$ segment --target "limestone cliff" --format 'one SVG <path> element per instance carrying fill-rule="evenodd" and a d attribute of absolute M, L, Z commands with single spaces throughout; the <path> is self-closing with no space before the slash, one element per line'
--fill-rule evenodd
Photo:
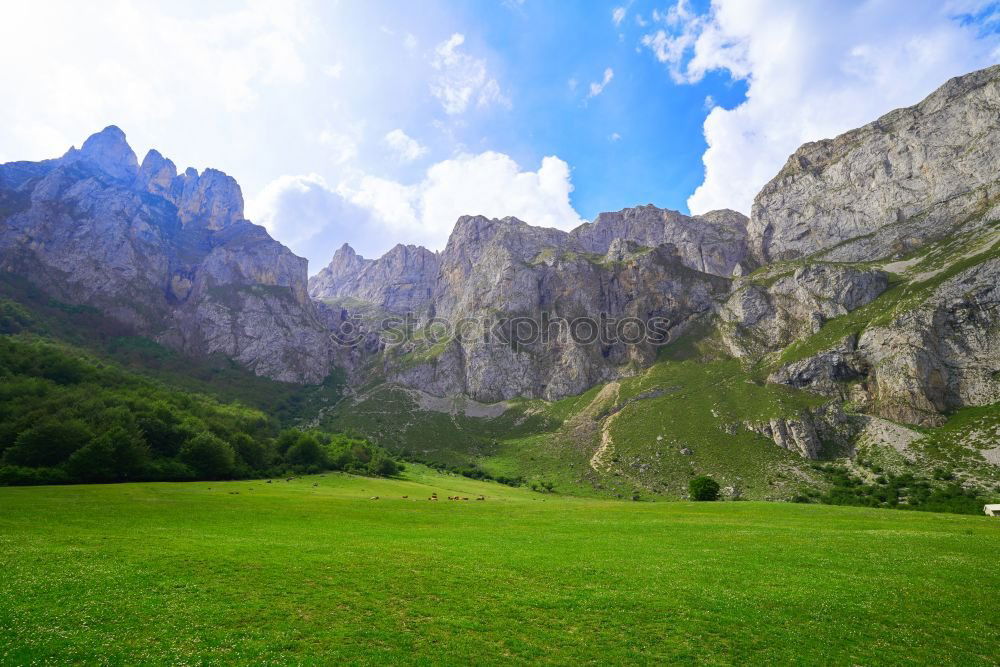
<path fill-rule="evenodd" d="M 982 212 L 995 206 L 1000 187 L 1000 64 L 950 80 L 923 101 L 912 107 L 895 110 L 864 126 L 831 139 L 805 144 L 791 156 L 781 172 L 764 187 L 755 199 L 749 229 L 751 249 L 759 262 L 800 258 L 821 253 L 824 260 L 861 261 L 904 255 L 929 241 L 955 233 L 959 227 L 980 224 Z"/>
<path fill-rule="evenodd" d="M 152 150 L 139 165 L 121 130 L 112 126 L 89 138 L 80 149 L 70 149 L 62 158 L 35 163 L 11 163 L 0 166 L 0 269 L 19 274 L 59 299 L 72 303 L 92 305 L 143 333 L 195 355 L 226 354 L 259 374 L 285 381 L 318 382 L 328 374 L 330 363 L 328 333 L 318 321 L 306 291 L 306 262 L 272 239 L 263 228 L 243 219 L 243 198 L 235 179 L 210 168 L 200 174 L 191 168 L 179 176 L 172 162 Z"/>

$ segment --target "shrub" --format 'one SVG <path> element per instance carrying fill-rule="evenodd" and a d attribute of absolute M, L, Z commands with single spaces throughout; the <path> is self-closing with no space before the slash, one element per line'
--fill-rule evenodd
<path fill-rule="evenodd" d="M 89 482 L 103 482 L 124 481 L 138 477 L 149 459 L 149 448 L 138 431 L 116 426 L 97 437 L 70 457 L 66 465 L 67 471 L 78 480 Z"/>
<path fill-rule="evenodd" d="M 710 477 L 705 475 L 700 475 L 690 480 L 689 485 L 689 495 L 692 500 L 701 501 L 714 501 L 718 499 L 720 488 L 719 484 Z"/>
<path fill-rule="evenodd" d="M 70 481 L 66 473 L 58 468 L 37 468 L 14 466 L 0 466 L 0 485 L 39 485 L 64 484 Z"/>
<path fill-rule="evenodd" d="M 248 466 L 254 470 L 261 470 L 265 468 L 269 461 L 269 454 L 267 446 L 263 442 L 254 439 L 245 433 L 237 432 L 231 436 L 230 441 L 239 458 Z"/>
<path fill-rule="evenodd" d="M 64 422 L 46 421 L 20 433 L 16 439 L 13 446 L 4 452 L 4 458 L 7 463 L 19 466 L 40 467 L 48 467 L 60 465 L 74 452 L 88 444 L 92 436 L 91 432 L 84 423 L 78 420 L 68 420 Z"/>
<path fill-rule="evenodd" d="M 0 303 L 0 334 L 12 334 L 17 333 L 28 327 L 32 323 L 33 319 L 31 315 L 24 307 L 17 303 L 9 300 L 3 299 Z"/>
<path fill-rule="evenodd" d="M 218 479 L 230 476 L 234 470 L 236 455 L 231 445 L 209 432 L 202 432 L 184 443 L 180 452 L 180 460 L 189 466 L 201 477 L 213 479 Z"/>
<path fill-rule="evenodd" d="M 368 473 L 375 476 L 390 477 L 398 473 L 400 469 L 397 463 L 387 456 L 379 452 L 372 457 L 368 464 Z"/>
<path fill-rule="evenodd" d="M 296 443 L 289 447 L 285 454 L 285 458 L 286 462 L 293 465 L 308 466 L 314 465 L 318 466 L 322 466 L 326 464 L 326 454 L 317 437 L 310 433 L 300 433 Z"/>

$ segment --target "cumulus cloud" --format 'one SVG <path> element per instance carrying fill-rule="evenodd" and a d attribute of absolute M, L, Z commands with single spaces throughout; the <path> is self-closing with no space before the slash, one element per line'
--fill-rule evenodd
<path fill-rule="evenodd" d="M 495 104 L 510 107 L 510 101 L 502 92 L 497 80 L 489 75 L 485 59 L 480 59 L 470 55 L 461 49 L 465 41 L 464 35 L 456 32 L 447 40 L 439 44 L 435 49 L 431 64 L 438 73 L 430 85 L 431 92 L 440 102 L 445 112 L 451 115 L 464 113 L 472 103 L 479 107 L 487 107 Z"/>
<path fill-rule="evenodd" d="M 607 85 L 610 83 L 614 75 L 613 69 L 609 67 L 604 70 L 602 81 L 598 82 L 591 82 L 589 88 L 588 98 L 596 97 L 602 93 Z"/>
<path fill-rule="evenodd" d="M 411 162 L 426 154 L 427 148 L 414 139 L 410 137 L 401 129 L 395 129 L 386 134 L 382 142 L 392 151 L 401 162 Z"/>
<path fill-rule="evenodd" d="M 345 241 L 366 256 L 377 256 L 398 242 L 421 244 L 433 249 L 443 249 L 458 216 L 479 214 L 491 217 L 515 216 L 534 225 L 570 229 L 584 222 L 571 205 L 570 196 L 573 189 L 569 166 L 556 156 L 545 157 L 536 171 L 524 170 L 508 155 L 490 151 L 477 154 L 464 154 L 433 164 L 417 182 L 407 184 L 371 175 L 359 175 L 332 187 L 317 175 L 284 176 L 274 181 L 248 203 L 248 214 L 296 252 L 309 258 L 312 273 L 326 264 L 335 249 Z"/>
<path fill-rule="evenodd" d="M 328 148 L 333 162 L 339 165 L 347 164 L 357 158 L 362 134 L 362 126 L 356 125 L 341 131 L 326 129 L 321 132 L 318 137 L 319 143 Z"/>
<path fill-rule="evenodd" d="M 165 4 L 116 2 L 102 3 L 99 12 L 87 3 L 66 0 L 5 4 L 0 22 L 0 60 L 8 64 L 0 74 L 0 85 L 6 91 L 0 133 L 0 145 L 19 159 L 36 159 L 56 156 L 94 131 L 112 122 L 126 128 L 133 140 L 137 134 L 152 139 L 170 118 L 204 109 L 218 109 L 237 117 L 255 108 L 266 87 L 302 83 L 307 71 L 300 51 L 309 32 L 309 23 L 299 2 L 282 3 L 250 2 L 213 6 L 200 13 L 180 12 Z"/>
<path fill-rule="evenodd" d="M 334 251 L 344 242 L 350 242 L 361 254 L 381 252 L 381 244 L 372 244 L 364 230 L 373 226 L 369 210 L 351 203 L 338 195 L 321 176 L 314 174 L 281 176 L 268 184 L 254 197 L 248 200 L 246 207 L 248 218 L 265 227 L 272 236 L 286 245 L 297 254 L 308 258 L 310 274 L 315 273 L 329 261 Z"/>
<path fill-rule="evenodd" d="M 622 6 L 617 6 L 612 11 L 612 20 L 615 26 L 620 26 L 626 16 L 627 9 Z"/>
<path fill-rule="evenodd" d="M 583 222 L 569 201 L 572 187 L 569 166 L 556 156 L 545 157 L 537 171 L 523 171 L 513 159 L 502 153 L 489 151 L 478 154 L 464 154 L 432 165 L 419 182 L 409 185 L 371 176 L 339 186 L 338 192 L 349 201 L 370 211 L 373 217 L 396 235 L 409 241 L 422 243 L 432 248 L 442 248 L 457 218 L 465 214 L 492 217 L 515 216 L 531 224 L 569 229 Z"/>
<path fill-rule="evenodd" d="M 988 3 L 969 0 L 942 3 L 930 0 L 914 1 L 903 11 L 892 3 L 854 1 L 838 3 L 836 11 L 820 0 L 714 0 L 708 12 L 699 15 L 683 0 L 663 12 L 654 12 L 655 25 L 640 41 L 667 69 L 676 83 L 697 83 L 711 71 L 722 71 L 748 84 L 746 100 L 734 108 L 713 107 L 705 121 L 705 179 L 687 202 L 693 213 L 729 206 L 749 213 L 753 197 L 780 169 L 790 154 L 802 143 L 832 136 L 865 123 L 894 108 L 914 104 L 950 77 L 994 63 L 999 58 L 997 33 L 983 35 L 957 12 L 980 12 Z"/>

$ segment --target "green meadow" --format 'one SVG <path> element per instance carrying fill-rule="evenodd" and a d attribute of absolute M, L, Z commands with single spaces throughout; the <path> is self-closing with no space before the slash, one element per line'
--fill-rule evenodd
<path fill-rule="evenodd" d="M 275 480 L 0 488 L 0 663 L 205 664 L 209 663 L 406 664 L 590 663 L 771 664 L 996 664 L 1000 646 L 1000 521 L 984 517 L 803 504 L 743 502 L 633 502 L 543 494 L 409 466 L 398 479 L 373 479 L 339 473 Z"/>

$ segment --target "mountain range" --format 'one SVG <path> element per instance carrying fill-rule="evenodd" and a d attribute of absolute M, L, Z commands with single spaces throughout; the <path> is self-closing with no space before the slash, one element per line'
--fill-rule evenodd
<path fill-rule="evenodd" d="M 107 127 L 57 159 L 0 164 L 0 274 L 26 281 L 59 301 L 92 307 L 138 334 L 195 358 L 223 354 L 257 375 L 286 383 L 319 384 L 335 372 L 346 378 L 341 399 L 302 417 L 305 423 L 355 431 L 412 458 L 555 478 L 568 490 L 677 495 L 682 477 L 708 471 L 723 479 L 733 495 L 786 498 L 819 479 L 808 461 L 836 458 L 863 477 L 867 460 L 932 469 L 943 461 L 970 485 L 1000 482 L 1000 214 L 1000 65 L 952 79 L 916 106 L 897 110 L 833 139 L 803 145 L 756 197 L 750 217 L 728 209 L 692 216 L 647 205 L 602 214 L 571 231 L 537 227 L 515 218 L 460 217 L 443 251 L 399 244 L 378 259 L 363 258 L 346 244 L 310 279 L 305 262 L 244 217 L 242 193 L 234 178 L 213 169 L 182 171 L 155 150 L 139 161 L 118 127 Z M 523 335 L 520 328 L 589 321 L 657 327 L 657 336 L 617 336 Z M 473 336 L 455 328 L 458 321 L 472 323 Z"/>

